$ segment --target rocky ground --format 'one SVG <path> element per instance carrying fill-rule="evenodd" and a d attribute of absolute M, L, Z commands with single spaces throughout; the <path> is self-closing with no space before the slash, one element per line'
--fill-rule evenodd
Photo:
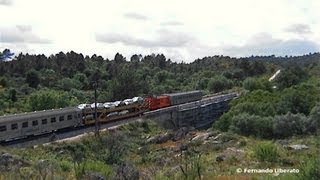
<path fill-rule="evenodd" d="M 278 140 L 264 140 L 236 135 L 232 133 L 215 131 L 210 129 L 203 131 L 196 130 L 192 128 L 183 128 L 176 130 L 164 130 L 151 123 L 144 123 L 140 122 L 123 126 L 103 132 L 99 140 L 90 134 L 75 141 L 58 142 L 51 144 L 24 149 L 16 149 L 0 148 L 0 179 L 49 179 L 53 177 L 57 179 L 160 179 L 250 179 L 258 178 L 281 179 L 300 179 L 319 176 L 319 164 L 316 158 L 319 152 L 319 137 L 313 136 L 300 137 Z M 245 169 L 264 169 L 268 168 L 299 169 L 300 174 L 286 173 L 266 173 L 268 174 L 238 172 L 238 168 Z"/>

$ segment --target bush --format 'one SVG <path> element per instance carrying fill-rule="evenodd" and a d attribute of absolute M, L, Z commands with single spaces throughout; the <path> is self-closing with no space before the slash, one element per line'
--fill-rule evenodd
<path fill-rule="evenodd" d="M 287 112 L 291 112 L 295 114 L 302 113 L 308 116 L 311 110 L 316 104 L 320 99 L 319 92 L 318 88 L 316 86 L 308 84 L 303 83 L 303 84 L 289 88 L 286 89 L 281 92 L 281 98 L 278 104 L 277 103 L 278 114 L 286 114 Z"/>
<path fill-rule="evenodd" d="M 113 172 L 112 166 L 107 165 L 99 161 L 95 161 L 89 160 L 90 161 L 86 161 L 85 167 L 85 171 L 87 172 L 94 173 L 98 173 L 100 174 L 107 179 L 112 175 L 112 170 Z"/>
<path fill-rule="evenodd" d="M 57 108 L 61 108 L 66 107 L 73 104 L 70 103 L 73 103 L 72 98 L 68 97 L 67 93 L 62 93 L 59 91 L 57 91 L 44 89 L 39 91 L 31 93 L 29 100 L 29 105 L 32 111 L 37 110 L 41 110 Z"/>
<path fill-rule="evenodd" d="M 310 114 L 310 123 L 307 128 L 309 132 L 313 133 L 317 131 L 319 128 L 320 130 L 320 105 L 315 106 L 311 111 Z"/>
<path fill-rule="evenodd" d="M 293 114 L 289 112 L 285 115 L 275 116 L 274 120 L 273 121 L 273 132 L 275 136 L 275 137 L 282 138 L 288 137 L 294 135 L 298 135 L 305 134 L 307 133 L 307 129 L 309 122 L 306 116 L 302 114 Z"/>
<path fill-rule="evenodd" d="M 274 144 L 268 143 L 263 143 L 261 144 L 260 144 L 254 148 L 254 155 L 259 161 L 264 162 L 276 162 L 279 156 L 277 148 Z"/>
<path fill-rule="evenodd" d="M 272 133 L 272 118 L 268 117 L 262 117 L 254 115 L 250 115 L 245 113 L 233 117 L 231 122 L 232 122 L 230 129 L 235 132 L 241 134 L 249 136 L 250 135 L 263 138 L 271 138 L 273 134 Z"/>
<path fill-rule="evenodd" d="M 309 158 L 302 162 L 299 167 L 299 173 L 295 175 L 297 175 L 298 179 L 304 180 L 308 179 L 309 180 L 319 180 L 320 178 L 320 161 L 319 157 L 315 157 L 317 158 Z"/>
<path fill-rule="evenodd" d="M 107 164 L 121 164 L 123 156 L 127 153 L 128 149 L 128 137 L 124 134 L 120 132 L 113 132 L 115 133 L 110 133 L 109 135 L 102 137 L 101 142 L 104 146 L 106 148 L 105 152 L 106 153 L 102 155 L 103 161 Z"/>
<path fill-rule="evenodd" d="M 213 124 L 213 129 L 217 129 L 225 132 L 228 131 L 231 124 L 231 122 L 232 114 L 230 113 L 226 113 L 224 114 L 214 123 Z"/>
<path fill-rule="evenodd" d="M 215 76 L 215 77 L 210 79 L 208 83 L 208 87 L 209 91 L 214 92 L 219 92 L 232 87 L 232 81 L 227 79 L 226 77 L 222 76 Z"/>
<path fill-rule="evenodd" d="M 271 83 L 266 79 L 259 79 L 250 77 L 246 79 L 245 79 L 243 83 L 244 90 L 245 89 L 251 91 L 260 89 L 262 90 L 266 90 L 271 91 L 272 87 L 271 89 Z"/>
<path fill-rule="evenodd" d="M 139 171 L 132 165 L 127 163 L 123 163 L 119 165 L 118 165 L 115 171 L 115 174 L 112 179 L 117 180 L 129 179 L 132 180 L 138 180 L 140 176 Z"/>

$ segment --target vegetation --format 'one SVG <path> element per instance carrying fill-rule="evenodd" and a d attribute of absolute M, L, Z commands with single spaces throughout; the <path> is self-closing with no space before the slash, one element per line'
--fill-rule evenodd
<path fill-rule="evenodd" d="M 254 152 L 255 157 L 260 161 L 265 162 L 263 161 L 270 162 L 274 162 L 278 160 L 279 155 L 276 146 L 270 143 L 265 143 L 263 144 L 259 144 L 259 145 L 255 147 Z"/>
<path fill-rule="evenodd" d="M 177 140 L 173 138 L 152 143 L 150 139 L 159 135 L 170 134 L 176 137 L 176 132 L 160 128 L 153 122 L 135 122 L 101 133 L 101 139 L 89 134 L 81 139 L 75 139 L 64 142 L 58 142 L 42 146 L 36 146 L 32 148 L 16 149 L 0 148 L 0 179 L 103 179 L 185 179 L 189 180 L 198 179 L 215 179 L 219 177 L 235 178 L 244 176 L 248 179 L 260 178 L 265 179 L 320 179 L 318 150 L 320 136 L 297 137 L 287 139 L 288 144 L 306 143 L 308 149 L 298 151 L 286 148 L 281 141 L 260 140 L 252 137 L 243 136 L 228 132 L 210 131 L 195 131 L 189 132 L 181 139 Z M 277 175 L 270 173 L 261 174 L 257 173 L 238 173 L 237 168 L 264 169 L 269 168 L 298 169 L 300 173 L 281 173 Z M 196 139 L 196 138 L 208 133 L 211 135 L 205 139 Z"/>
<path fill-rule="evenodd" d="M 49 102 L 50 107 L 59 107 L 74 106 L 75 103 L 89 103 L 93 102 L 93 84 L 97 80 L 98 88 L 98 101 L 104 102 L 129 98 L 140 95 L 167 93 L 181 91 L 198 89 L 202 90 L 206 93 L 212 93 L 230 89 L 238 89 L 243 86 L 246 89 L 252 91 L 257 90 L 272 91 L 272 84 L 267 81 L 267 77 L 271 76 L 277 69 L 283 69 L 283 76 L 281 73 L 276 83 L 280 89 L 285 89 L 308 80 L 311 75 L 307 73 L 306 69 L 310 68 L 309 64 L 316 64 L 319 57 L 318 53 L 300 57 L 288 57 L 284 58 L 271 56 L 264 57 L 232 58 L 225 56 L 215 56 L 198 59 L 191 63 L 187 64 L 183 62 L 179 63 L 173 62 L 161 54 L 156 55 L 154 54 L 144 56 L 140 55 L 134 55 L 128 60 L 119 53 L 116 54 L 113 60 L 105 59 L 101 56 L 93 55 L 91 57 L 71 51 L 66 53 L 61 52 L 57 54 L 47 57 L 43 55 L 18 54 L 12 61 L 0 61 L 0 94 L 1 100 L 0 115 L 5 114 L 37 110 L 41 110 L 48 107 L 44 106 L 33 107 L 33 104 L 41 104 L 41 102 L 32 102 L 32 95 L 41 94 L 45 90 L 50 89 L 53 96 L 57 96 L 62 93 L 66 100 L 73 100 L 63 103 Z M 316 69 L 312 67 L 312 72 L 317 73 Z M 291 65 L 296 63 L 296 67 Z M 307 108 L 306 112 L 311 110 Z M 288 79 L 292 81 L 288 83 Z"/>
<path fill-rule="evenodd" d="M 185 137 L 178 140 L 174 138 L 177 132 L 163 129 L 152 123 L 132 123 L 103 133 L 100 139 L 89 136 L 75 142 L 59 143 L 20 150 L 0 148 L 0 179 L 67 179 L 98 179 L 102 177 L 108 179 L 210 179 L 227 176 L 234 179 L 238 177 L 257 179 L 260 175 L 267 179 L 320 179 L 319 169 L 320 101 L 320 53 L 296 57 L 255 56 L 244 58 L 233 58 L 226 56 L 214 56 L 198 59 L 191 63 L 175 63 L 161 54 L 141 55 L 134 55 L 128 60 L 118 52 L 112 61 L 96 55 L 88 56 L 71 51 L 66 53 L 61 52 L 52 56 L 21 54 L 9 61 L 0 61 L 0 115 L 14 113 L 72 106 L 82 103 L 93 103 L 93 85 L 97 82 L 98 102 L 104 102 L 124 99 L 142 95 L 166 93 L 198 89 L 208 94 L 224 91 L 236 91 L 241 95 L 229 104 L 229 111 L 225 113 L 213 124 L 213 128 L 206 131 L 195 131 L 186 133 Z M 237 174 L 237 168 L 289 168 L 300 169 L 298 174 L 281 173 L 277 174 Z M 306 145 L 307 149 L 293 150 L 290 145 Z M 268 80 L 278 70 L 282 71 L 273 81 Z M 0 53 L 2 59 L 10 50 Z M 161 137 L 161 140 L 151 141 L 156 137 Z"/>

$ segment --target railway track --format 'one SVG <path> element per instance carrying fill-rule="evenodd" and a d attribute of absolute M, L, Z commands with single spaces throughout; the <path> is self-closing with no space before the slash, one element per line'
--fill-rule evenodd
<path fill-rule="evenodd" d="M 71 128 L 62 129 L 54 132 L 38 135 L 30 136 L 26 138 L 2 142 L 1 141 L 0 146 L 12 147 L 17 148 L 31 147 L 37 145 L 53 142 L 73 137 L 87 133 L 94 132 L 95 128 L 94 124 L 89 126 L 82 126 Z M 136 117 L 132 117 L 125 119 L 103 123 L 99 123 L 99 130 L 106 129 L 126 124 L 130 122 L 139 121 L 145 119 L 151 118 L 152 116 L 156 116 L 162 113 L 166 113 L 171 112 L 183 106 L 197 105 L 202 102 L 203 103 L 210 101 L 218 102 L 223 99 L 221 98 L 226 96 L 222 95 L 214 95 L 206 97 L 199 101 L 192 102 L 168 107 L 152 111 L 147 112 L 142 115 Z M 231 99 L 238 96 L 236 93 L 229 93 L 227 98 Z"/>

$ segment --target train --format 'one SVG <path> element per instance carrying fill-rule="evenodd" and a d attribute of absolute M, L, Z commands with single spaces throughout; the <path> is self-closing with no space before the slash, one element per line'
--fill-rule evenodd
<path fill-rule="evenodd" d="M 185 92 L 157 95 L 159 96 L 150 95 L 143 97 L 134 97 L 134 98 L 121 101 L 91 104 L 81 104 L 76 107 L 72 107 L 48 110 L 0 116 L 0 142 L 26 138 L 30 136 L 34 136 L 53 132 L 65 129 L 83 126 L 88 126 L 94 124 L 96 120 L 100 123 L 104 123 L 118 120 L 141 115 L 146 112 L 163 108 L 200 100 L 202 99 L 202 91 L 189 91 Z"/>

